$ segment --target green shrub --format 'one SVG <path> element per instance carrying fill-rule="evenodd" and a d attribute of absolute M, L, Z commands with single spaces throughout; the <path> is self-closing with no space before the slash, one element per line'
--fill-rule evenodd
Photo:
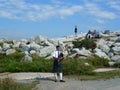
<path fill-rule="evenodd" d="M 0 47 L 4 46 L 3 45 L 3 42 L 0 42 Z"/>
<path fill-rule="evenodd" d="M 108 59 L 97 57 L 99 56 L 97 56 L 90 58 L 86 59 L 87 62 L 91 64 L 95 67 L 97 68 L 108 67 L 110 65 L 108 64 L 109 60 Z"/>
<path fill-rule="evenodd" d="M 85 64 L 85 62 L 81 60 L 77 59 L 73 59 L 75 60 L 64 60 L 63 64 L 63 68 L 64 74 L 69 75 L 74 75 L 75 74 L 80 75 L 89 74 L 93 74 L 92 70 L 95 68 L 91 65 L 89 66 L 85 66 L 84 62 Z"/>
<path fill-rule="evenodd" d="M 6 78 L 2 80 L 0 78 L 0 90 L 30 90 L 35 87 L 35 85 L 39 82 L 27 83 L 26 84 L 24 83 L 25 84 L 15 82 L 13 79 L 9 78 Z"/>
<path fill-rule="evenodd" d="M 96 43 L 91 39 L 85 39 L 81 41 L 73 41 L 72 43 L 74 44 L 74 48 L 80 48 L 85 47 L 87 49 L 92 49 L 92 50 L 96 48 Z"/>
<path fill-rule="evenodd" d="M 34 54 L 32 55 L 33 59 L 33 61 L 31 62 L 21 62 L 21 60 L 24 55 L 23 53 L 14 53 L 16 54 L 7 55 L 9 56 L 3 55 L 0 57 L 0 72 L 52 72 L 53 64 L 53 60 L 46 60 L 42 57 L 37 56 L 39 55 Z M 85 74 L 90 75 L 95 73 L 91 72 L 93 71 L 93 69 L 100 67 L 108 67 L 108 60 L 103 58 L 95 57 L 94 58 L 82 59 L 81 60 L 77 58 L 70 60 L 72 59 L 64 59 L 62 62 L 63 66 L 63 70 L 64 74 L 69 75 L 87 75 Z M 85 66 L 85 64 L 86 62 L 90 64 L 89 66 Z"/>
<path fill-rule="evenodd" d="M 13 44 L 13 41 L 9 40 L 5 40 L 4 42 L 0 42 L 0 46 L 3 47 L 3 43 Z"/>
<path fill-rule="evenodd" d="M 7 55 L 6 57 L 10 58 L 14 60 L 21 60 L 24 55 L 25 57 L 25 54 L 20 52 L 15 52 L 15 53 Z"/>
<path fill-rule="evenodd" d="M 113 66 L 113 67 L 118 68 L 120 68 L 120 63 L 115 63 Z"/>

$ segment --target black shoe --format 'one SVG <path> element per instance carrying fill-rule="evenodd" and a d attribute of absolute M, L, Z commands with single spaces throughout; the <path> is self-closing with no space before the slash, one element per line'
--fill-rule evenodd
<path fill-rule="evenodd" d="M 60 82 L 66 82 L 64 80 L 60 80 Z"/>
<path fill-rule="evenodd" d="M 54 81 L 57 82 L 57 80 Z"/>

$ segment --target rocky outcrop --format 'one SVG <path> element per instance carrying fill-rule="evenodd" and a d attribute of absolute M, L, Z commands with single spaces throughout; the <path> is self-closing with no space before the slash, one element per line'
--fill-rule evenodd
<path fill-rule="evenodd" d="M 9 49 L 6 51 L 6 55 L 12 54 L 16 52 L 16 50 L 14 49 Z"/>
<path fill-rule="evenodd" d="M 10 44 L 4 43 L 3 44 L 3 51 L 5 51 L 9 49 L 10 49 Z"/>
<path fill-rule="evenodd" d="M 94 54 L 100 57 L 109 59 L 110 61 L 110 58 L 106 55 L 105 51 L 104 53 L 101 49 L 96 48 L 94 51 Z"/>
<path fill-rule="evenodd" d="M 25 55 L 22 59 L 23 62 L 32 62 L 32 57 L 28 55 Z"/>
<path fill-rule="evenodd" d="M 42 49 L 40 49 L 40 54 L 39 55 L 43 57 L 50 55 L 51 55 L 51 53 L 55 50 L 55 46 L 48 46 Z"/>
<path fill-rule="evenodd" d="M 106 34 L 101 33 L 100 36 L 101 38 L 96 40 L 97 48 L 96 48 L 92 51 L 93 50 L 88 50 L 83 47 L 84 48 L 74 48 L 74 45 L 72 43 L 73 40 L 81 40 L 86 37 L 84 36 L 86 35 L 78 35 L 76 38 L 74 35 L 68 36 L 62 38 L 50 39 L 46 37 L 41 36 L 37 36 L 28 40 L 24 39 L 18 40 L 13 40 L 12 43 L 8 43 L 4 41 L 6 40 L 0 40 L 1 43 L 3 43 L 3 46 L 0 47 L 0 53 L 5 53 L 7 55 L 14 53 L 17 51 L 22 52 L 26 54 L 22 60 L 23 61 L 32 61 L 32 57 L 31 56 L 32 54 L 36 54 L 47 59 L 52 58 L 51 55 L 52 52 L 57 48 L 55 48 L 58 43 L 61 47 L 62 52 L 63 50 L 64 55 L 68 57 L 68 58 L 72 58 L 72 59 L 76 57 L 83 58 L 87 58 L 96 55 L 100 57 L 106 58 L 110 60 L 111 62 L 115 62 L 119 63 L 120 61 L 120 38 L 116 33 L 112 33 Z"/>
<path fill-rule="evenodd" d="M 116 55 L 112 57 L 111 56 L 111 60 L 116 62 L 119 63 L 120 63 L 120 55 Z"/>
<path fill-rule="evenodd" d="M 120 55 L 120 47 L 115 47 L 117 46 L 113 47 L 112 46 L 112 50 L 115 55 Z"/>

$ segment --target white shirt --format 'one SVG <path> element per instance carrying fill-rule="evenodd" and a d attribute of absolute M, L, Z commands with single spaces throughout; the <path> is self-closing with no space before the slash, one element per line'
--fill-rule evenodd
<path fill-rule="evenodd" d="M 61 51 L 55 51 L 52 54 L 53 57 L 58 58 L 58 56 L 60 55 Z M 59 55 L 58 54 L 59 54 Z"/>

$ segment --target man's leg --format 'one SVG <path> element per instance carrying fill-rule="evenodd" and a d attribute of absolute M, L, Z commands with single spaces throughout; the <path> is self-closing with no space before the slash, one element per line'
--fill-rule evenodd
<path fill-rule="evenodd" d="M 62 66 L 61 62 L 59 65 L 59 69 L 60 73 L 59 74 L 60 78 L 60 82 L 65 82 L 63 79 L 62 67 Z"/>
<path fill-rule="evenodd" d="M 53 72 L 54 72 L 55 82 L 57 82 L 57 78 L 58 80 L 57 75 L 58 63 L 57 61 L 54 61 Z"/>
<path fill-rule="evenodd" d="M 56 83 L 57 81 L 58 77 L 57 79 L 57 73 L 54 73 L 55 81 Z"/>
<path fill-rule="evenodd" d="M 60 80 L 63 80 L 63 73 L 61 71 L 60 74 L 59 72 Z"/>

